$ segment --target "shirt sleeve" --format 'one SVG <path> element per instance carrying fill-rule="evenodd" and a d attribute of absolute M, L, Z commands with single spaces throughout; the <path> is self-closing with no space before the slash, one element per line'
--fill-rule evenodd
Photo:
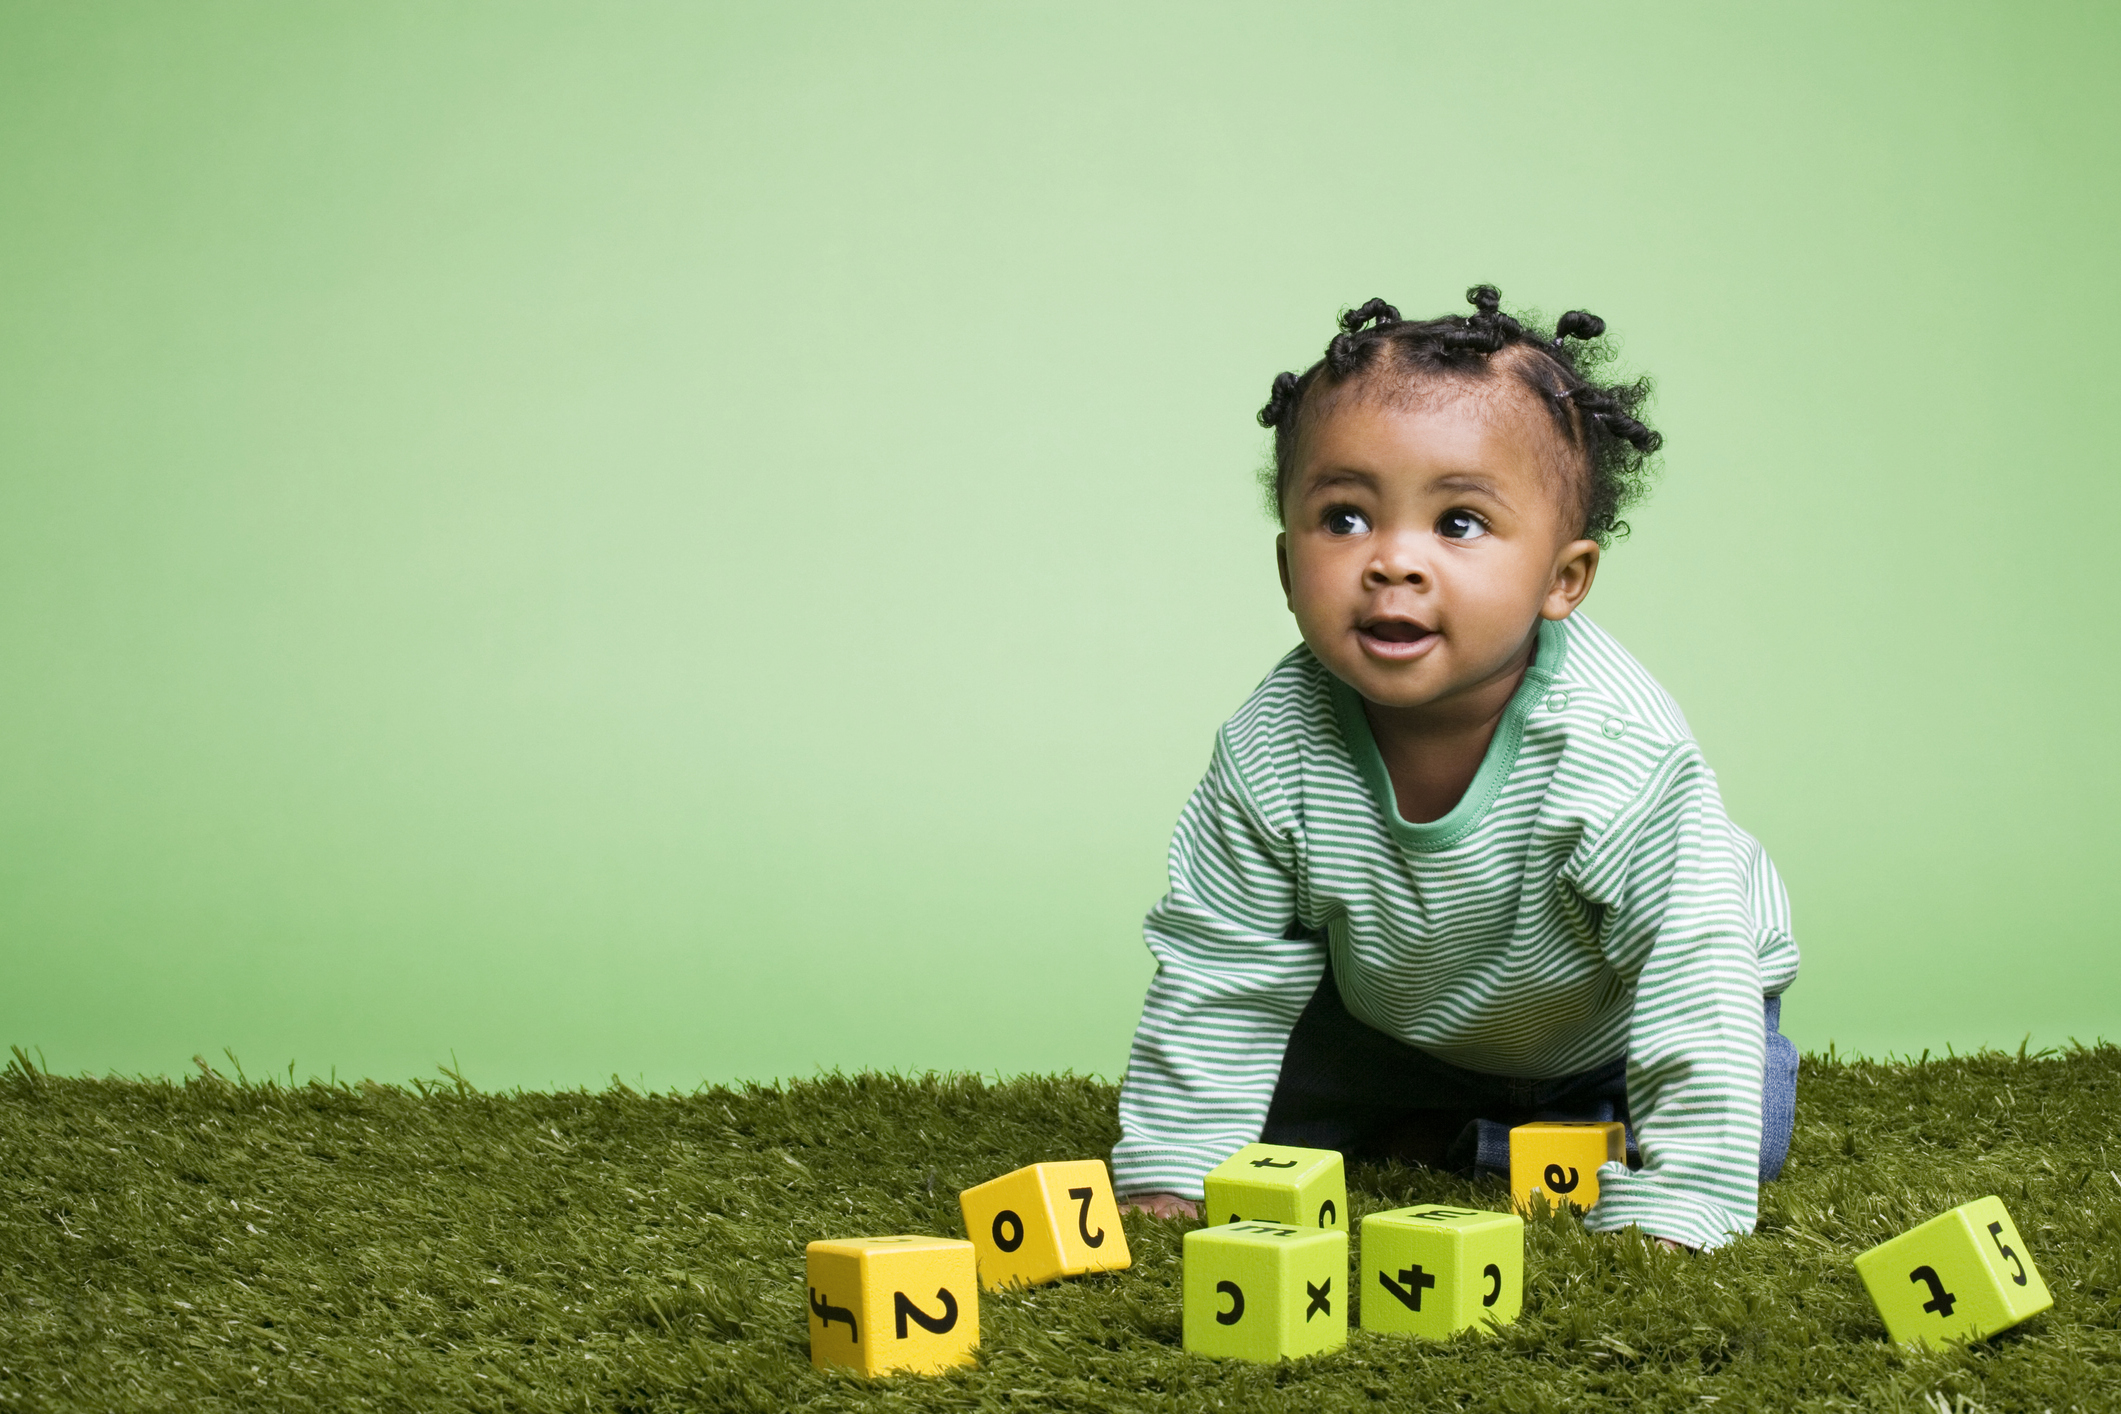
<path fill-rule="evenodd" d="M 1324 972 L 1324 944 L 1309 938 L 1287 938 L 1296 917 L 1297 847 L 1293 832 L 1270 826 L 1247 791 L 1221 741 L 1208 771 L 1183 810 L 1169 851 L 1169 890 L 1146 917 L 1145 939 L 1158 964 L 1135 1035 L 1118 1105 L 1122 1136 L 1112 1155 L 1115 1189 L 1120 1194 L 1162 1191 L 1199 1199 L 1206 1171 L 1260 1135 L 1290 1033 Z"/>
<path fill-rule="evenodd" d="M 1728 820 L 1712 775 L 1690 747 L 1669 757 L 1627 821 L 1617 822 L 1578 879 L 1580 888 L 1609 907 L 1604 942 L 1608 960 L 1635 992 L 1626 1061 L 1630 1117 L 1642 1159 L 1639 1172 L 1610 1162 L 1599 1171 L 1600 1197 L 1584 1220 L 1591 1230 L 1614 1231 L 1630 1226 L 1704 1250 L 1752 1231 L 1757 1219 L 1765 1028 L 1760 950 L 1758 847 Z"/>

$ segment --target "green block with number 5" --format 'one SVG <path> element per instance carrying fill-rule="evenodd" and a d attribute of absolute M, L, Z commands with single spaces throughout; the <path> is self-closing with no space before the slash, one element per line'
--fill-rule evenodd
<path fill-rule="evenodd" d="M 1367 1331 L 1442 1339 L 1468 1327 L 1491 1327 L 1513 1322 L 1521 1311 L 1524 1275 L 1524 1222 L 1518 1215 L 1429 1203 L 1367 1215 L 1361 1223 L 1360 1283 L 1363 1296 L 1361 1326 Z"/>
<path fill-rule="evenodd" d="M 1280 1223 L 1247 1221 L 1190 1231 L 1183 1238 L 1183 1347 L 1196 1354 L 1269 1362 L 1320 1353 L 1345 1346 L 1348 1333 L 1348 1240 L 1346 1232 Z"/>
<path fill-rule="evenodd" d="M 1959 1206 L 1857 1256 L 1855 1266 L 1893 1341 L 1942 1348 L 1987 1338 L 2053 1305 L 2052 1297 L 1999 1197 L 1989 1196 Z"/>
<path fill-rule="evenodd" d="M 1346 1231 L 1347 1198 L 1343 1160 L 1338 1151 L 1256 1143 L 1244 1146 L 1206 1175 L 1203 1218 L 1211 1224 L 1253 1220 Z"/>

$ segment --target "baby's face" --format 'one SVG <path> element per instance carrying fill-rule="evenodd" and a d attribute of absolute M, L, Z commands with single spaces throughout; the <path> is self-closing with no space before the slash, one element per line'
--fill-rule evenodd
<path fill-rule="evenodd" d="M 1279 542 L 1283 585 L 1304 640 L 1321 662 L 1370 702 L 1386 709 L 1441 708 L 1522 668 L 1541 618 L 1565 618 L 1588 590 L 1599 557 L 1596 542 L 1575 538 L 1551 464 L 1553 436 L 1540 411 L 1508 389 L 1487 385 L 1456 393 L 1444 388 L 1413 409 L 1376 397 L 1344 394 L 1304 432 L 1284 511 L 1287 529 Z"/>

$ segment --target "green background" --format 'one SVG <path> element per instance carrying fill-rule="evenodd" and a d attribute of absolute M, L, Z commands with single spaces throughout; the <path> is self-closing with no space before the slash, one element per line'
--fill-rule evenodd
<path fill-rule="evenodd" d="M 2106 5 L 1057 5 L 8 4 L 0 17 L 0 1041 L 40 1046 L 55 1070 L 174 1071 L 228 1046 L 255 1072 L 427 1075 L 454 1052 L 474 1084 L 689 1083 L 856 1067 L 1120 1070 L 1149 965 L 1137 929 L 1214 728 L 1292 641 L 1251 479 L 1265 446 L 1252 417 L 1274 372 L 1314 358 L 1338 309 L 1377 293 L 1426 315 L 1491 279 L 1513 304 L 1598 310 L 1659 385 L 1667 474 L 1590 603 L 1687 709 L 1739 821 L 1763 839 L 1787 877 L 1806 960 L 1784 1023 L 1801 1045 L 1887 1052 L 2121 1035 L 2113 526 L 2121 23 Z"/>

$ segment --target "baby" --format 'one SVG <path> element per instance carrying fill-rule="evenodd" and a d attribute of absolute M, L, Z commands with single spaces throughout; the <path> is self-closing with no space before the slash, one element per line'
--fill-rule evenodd
<path fill-rule="evenodd" d="M 1281 581 L 1302 639 L 1219 731 L 1208 771 L 1181 814 L 1169 856 L 1169 891 L 1148 916 L 1145 935 L 1157 962 L 1123 1085 L 1114 1182 L 1133 1208 L 1196 1216 L 1205 1171 L 1255 1139 L 1466 1169 L 1505 1169 L 1509 1126 L 1535 1119 L 1624 1119 L 1639 1168 L 1606 1164 L 1586 1226 L 1608 1232 L 1632 1225 L 1672 1245 L 1709 1249 L 1755 1227 L 1759 1182 L 1779 1173 L 1793 1123 L 1796 1052 L 1778 1032 L 1780 999 L 1799 963 L 1782 883 L 1760 846 L 1732 823 L 1682 713 L 1646 671 L 1579 611 L 1622 510 L 1641 493 L 1659 436 L 1637 420 L 1648 382 L 1602 384 L 1604 321 L 1572 310 L 1551 334 L 1502 312 L 1494 287 L 1475 287 L 1472 316 L 1406 321 L 1379 299 L 1347 314 L 1320 363 L 1277 377 L 1259 420 L 1275 433 L 1271 484 Z"/>

